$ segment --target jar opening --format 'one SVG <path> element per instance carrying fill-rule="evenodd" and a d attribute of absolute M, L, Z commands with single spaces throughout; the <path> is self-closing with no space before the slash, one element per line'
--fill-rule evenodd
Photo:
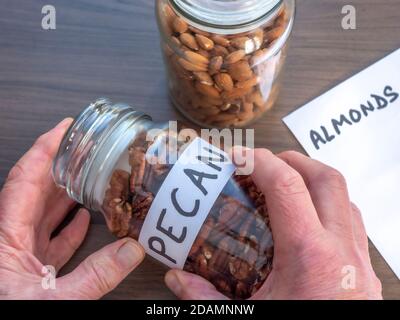
<path fill-rule="evenodd" d="M 98 162 L 97 156 L 102 149 L 108 138 L 125 120 L 130 119 L 129 126 L 139 119 L 149 117 L 141 113 L 126 105 L 121 104 L 111 105 L 107 99 L 99 99 L 90 105 L 78 115 L 66 133 L 61 143 L 56 157 L 53 164 L 53 176 L 57 185 L 66 189 L 70 197 L 81 204 L 86 203 L 85 198 L 85 187 L 89 173 L 93 168 L 93 164 Z"/>

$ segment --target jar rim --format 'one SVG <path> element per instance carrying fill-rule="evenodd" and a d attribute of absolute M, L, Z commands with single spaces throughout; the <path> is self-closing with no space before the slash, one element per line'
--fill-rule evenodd
<path fill-rule="evenodd" d="M 249 27 L 250 28 L 259 21 L 262 23 L 277 11 L 283 4 L 285 0 L 233 0 L 229 1 L 211 0 L 168 0 L 173 9 L 193 23 L 197 23 L 206 27 L 210 28 L 234 30 L 242 29 L 236 33 L 244 32 L 243 28 Z"/>
<path fill-rule="evenodd" d="M 53 162 L 52 172 L 55 183 L 60 187 L 65 188 L 70 197 L 81 204 L 86 203 L 84 194 L 86 181 L 90 170 L 105 142 L 119 124 L 128 118 L 134 123 L 140 119 L 149 118 L 146 114 L 142 113 L 127 105 L 121 104 L 111 104 L 109 100 L 102 98 L 92 103 L 87 107 L 76 117 L 64 136 L 61 143 L 56 156 Z"/>

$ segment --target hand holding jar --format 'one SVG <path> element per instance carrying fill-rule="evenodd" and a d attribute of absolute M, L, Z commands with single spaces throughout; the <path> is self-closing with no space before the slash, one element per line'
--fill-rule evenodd
<path fill-rule="evenodd" d="M 341 175 L 325 165 L 294 152 L 287 152 L 276 156 L 265 150 L 247 150 L 247 156 L 255 159 L 255 170 L 252 176 L 255 183 L 265 195 L 275 243 L 274 260 L 271 273 L 265 283 L 252 298 L 257 299 L 340 299 L 381 299 L 381 285 L 372 268 L 368 252 L 368 241 L 359 211 L 349 200 L 345 183 Z M 113 289 L 143 258 L 143 251 L 133 239 L 127 238 L 121 239 L 89 257 L 72 273 L 57 279 L 56 290 L 47 290 L 43 286 L 43 265 L 52 264 L 57 271 L 68 261 L 85 237 L 89 222 L 89 214 L 82 209 L 72 222 L 56 237 L 50 238 L 52 231 L 74 205 L 62 189 L 57 189 L 52 180 L 50 172 L 51 163 L 63 134 L 72 121 L 67 120 L 39 139 L 35 145 L 18 163 L 11 172 L 0 194 L 0 256 L 0 283 L 1 299 L 97 299 Z M 167 273 L 166 283 L 178 297 L 186 299 L 226 299 L 214 286 L 200 277 L 184 271 L 172 270 Z M 355 288 L 346 286 L 344 272 L 351 267 L 355 270 Z M 20 197 L 21 193 L 30 197 Z"/>
<path fill-rule="evenodd" d="M 243 297 L 253 293 L 252 299 L 381 299 L 381 285 L 372 268 L 368 252 L 368 241 L 359 211 L 350 201 L 344 179 L 337 171 L 297 153 L 289 152 L 275 156 L 267 150 L 246 150 L 246 155 L 254 160 L 255 168 L 252 178 L 257 188 L 246 179 L 237 181 L 250 190 L 250 203 L 233 199 L 237 212 L 223 199 L 219 209 L 211 212 L 211 221 L 226 211 L 230 218 L 222 221 L 223 228 L 202 228 L 199 232 L 214 232 L 228 240 L 222 243 L 213 241 L 210 235 L 197 237 L 184 267 L 213 281 L 212 285 L 200 276 L 179 270 L 168 271 L 165 283 L 182 299 L 226 299 L 225 295 Z M 67 120 L 39 139 L 35 145 L 13 168 L 0 194 L 0 289 L 2 299 L 97 299 L 111 290 L 141 262 L 144 256 L 142 247 L 130 237 L 119 240 L 89 257 L 71 273 L 57 279 L 54 288 L 46 265 L 53 265 L 56 272 L 68 261 L 84 239 L 89 223 L 89 214 L 84 210 L 79 211 L 74 220 L 55 237 L 51 234 L 75 203 L 67 197 L 64 190 L 57 188 L 51 178 L 51 163 L 64 133 L 71 121 Z M 118 125 L 121 115 L 126 119 L 133 114 L 128 107 L 111 108 L 99 103 L 96 110 L 105 117 L 99 118 L 91 107 L 80 116 L 64 138 L 63 145 L 67 144 L 74 152 L 79 145 L 79 153 L 68 157 L 74 160 L 67 180 L 69 196 L 82 197 L 92 205 L 100 198 L 99 207 L 105 213 L 110 229 L 118 236 L 134 236 L 143 224 L 141 215 L 148 202 L 131 206 L 128 189 L 143 191 L 144 171 L 135 167 L 133 180 L 130 176 L 125 188 L 126 173 L 115 171 L 115 163 L 108 158 L 111 163 L 109 168 L 101 167 L 113 181 L 104 180 L 103 188 L 119 194 L 120 198 L 96 197 L 96 193 L 78 193 L 82 184 L 72 184 L 78 178 L 70 175 L 87 173 L 83 165 L 96 163 L 93 151 L 99 147 L 78 135 L 86 132 L 98 137 L 104 133 L 102 124 L 95 133 L 89 123 L 108 120 Z M 265 228 L 260 238 L 254 239 L 253 233 L 257 228 L 245 228 L 245 234 L 236 233 L 235 217 Z M 121 162 L 136 166 L 142 163 L 129 156 L 134 148 L 141 148 L 127 140 L 127 150 L 124 143 L 120 153 L 114 148 L 107 149 L 112 153 L 128 156 Z M 274 240 L 274 259 L 267 254 L 272 242 L 268 237 L 270 226 Z M 216 264 L 210 264 L 216 249 L 224 257 Z M 238 196 L 228 188 L 225 197 Z M 86 179 L 91 191 L 96 184 Z M 252 255 L 260 264 L 250 264 Z M 266 271 L 264 279 L 251 276 L 261 274 Z M 130 126 L 122 126 L 124 132 L 130 132 Z M 265 205 L 265 210 L 253 206 L 257 204 Z M 86 152 L 87 162 L 79 161 Z M 57 177 L 67 179 L 60 170 Z M 191 255 L 202 258 L 192 262 Z M 157 167 L 161 176 L 164 168 Z M 111 146 L 99 139 L 103 146 Z M 244 251 L 230 251 L 241 247 Z M 76 141 L 88 143 L 75 145 Z M 177 232 L 163 228 L 168 233 Z M 232 211 L 241 213 L 231 216 Z M 258 195 L 259 189 L 265 197 Z"/>
<path fill-rule="evenodd" d="M 167 283 L 182 297 L 191 294 L 202 294 L 207 291 L 196 291 L 183 280 L 179 289 L 179 280 L 190 272 L 208 280 L 220 293 L 231 298 L 268 297 L 275 298 L 362 297 L 379 298 L 380 288 L 369 261 L 367 239 L 360 214 L 351 204 L 344 179 L 336 171 L 297 153 L 287 153 L 277 157 L 264 150 L 246 151 L 248 164 L 254 159 L 254 173 L 250 176 L 234 176 L 235 166 L 230 162 L 228 154 L 200 138 L 186 139 L 185 130 L 171 130 L 166 125 L 152 122 L 150 118 L 125 105 L 113 105 L 105 100 L 99 100 L 81 113 L 64 138 L 55 162 L 54 173 L 57 183 L 66 187 L 69 195 L 93 210 L 102 212 L 111 231 L 118 237 L 131 237 L 138 240 L 149 255 L 171 268 L 185 270 L 180 272 L 174 271 L 167 276 Z M 350 266 L 354 268 L 360 283 L 350 290 L 342 283 L 343 271 Z M 189 276 L 190 281 L 198 281 L 197 277 Z M 242 159 L 238 152 L 232 159 Z M 191 288 L 190 293 L 185 293 L 184 288 Z"/>
<path fill-rule="evenodd" d="M 98 299 L 114 289 L 144 258 L 144 251 L 133 239 L 127 238 L 119 240 L 92 254 L 67 275 L 58 276 L 58 272 L 71 258 L 84 240 L 89 226 L 90 216 L 88 211 L 84 209 L 78 210 L 73 219 L 60 231 L 59 226 L 69 212 L 77 206 L 76 202 L 69 198 L 64 189 L 59 188 L 55 185 L 51 173 L 52 163 L 64 134 L 72 122 L 72 119 L 66 119 L 50 131 L 40 137 L 33 146 L 17 163 L 12 169 L 0 193 L 0 299 L 26 300 L 37 299 L 43 300 L 66 299 Z"/>
<path fill-rule="evenodd" d="M 111 105 L 108 101 L 100 100 L 88 107 L 74 122 L 68 119 L 40 138 L 11 171 L 0 193 L 0 299 L 97 299 L 112 290 L 141 263 L 146 253 L 171 268 L 165 279 L 167 285 L 178 297 L 188 299 L 351 299 L 381 299 L 381 286 L 372 268 L 368 252 L 368 242 L 359 210 L 350 202 L 344 178 L 333 169 L 294 152 L 283 153 L 277 156 L 266 150 L 235 149 L 234 154 L 243 152 L 256 163 L 252 176 L 234 176 L 235 166 L 227 153 L 199 138 L 185 140 L 180 129 L 170 132 L 164 124 L 156 124 L 148 117 L 125 105 Z M 157 13 L 171 97 L 176 107 L 198 125 L 216 128 L 245 127 L 268 111 L 277 101 L 288 38 L 293 25 L 295 9 L 294 0 L 234 0 L 230 1 L 174 0 L 158 0 Z M 90 256 L 69 274 L 57 278 L 57 273 L 68 261 L 83 241 L 89 226 L 90 214 L 81 208 L 70 223 L 59 231 L 62 221 L 77 202 L 104 215 L 108 227 L 118 240 Z M 172 145 L 177 152 L 163 147 Z M 52 162 L 55 183 L 51 175 Z"/>
<path fill-rule="evenodd" d="M 340 173 L 329 167 L 296 152 L 285 152 L 276 156 L 264 149 L 246 150 L 247 156 L 254 159 L 254 167 L 253 180 L 265 196 L 274 240 L 274 258 L 272 270 L 264 284 L 250 299 L 266 300 L 277 299 L 282 300 L 291 299 L 321 299 L 326 300 L 335 299 L 374 299 L 382 299 L 382 286 L 371 265 L 368 247 L 368 240 L 359 209 L 350 201 L 345 180 Z M 197 300 L 208 299 L 224 299 L 228 298 L 216 290 L 214 286 L 200 277 L 180 270 L 170 270 L 165 277 L 167 286 L 180 298 Z M 238 148 L 235 152 L 241 152 Z"/>

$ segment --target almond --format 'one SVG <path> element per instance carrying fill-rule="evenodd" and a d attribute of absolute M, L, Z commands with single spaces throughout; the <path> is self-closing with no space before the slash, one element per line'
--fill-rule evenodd
<path fill-rule="evenodd" d="M 174 31 L 181 34 L 184 33 L 188 30 L 188 24 L 182 19 L 178 17 L 176 17 L 173 22 L 173 27 Z"/>
<path fill-rule="evenodd" d="M 201 108 L 205 108 L 211 106 L 220 106 L 224 103 L 222 99 L 220 97 L 216 98 L 208 96 L 203 96 L 202 98 L 202 102 L 204 103 L 201 107 Z"/>
<path fill-rule="evenodd" d="M 240 37 L 232 39 L 231 40 L 230 42 L 232 46 L 237 48 L 238 49 L 245 49 L 250 45 L 248 44 L 253 42 L 252 41 L 250 38 L 246 37 Z"/>
<path fill-rule="evenodd" d="M 174 36 L 172 37 L 171 38 L 172 43 L 178 47 L 182 47 L 180 46 L 182 45 L 180 41 L 177 37 Z"/>
<path fill-rule="evenodd" d="M 209 59 L 210 57 L 210 52 L 203 49 L 199 49 L 198 52 L 200 54 L 205 57 Z"/>
<path fill-rule="evenodd" d="M 181 66 L 185 69 L 189 71 L 207 71 L 207 66 L 203 64 L 194 64 L 190 62 L 183 58 L 179 58 L 178 61 Z"/>
<path fill-rule="evenodd" d="M 287 21 L 287 14 L 286 10 L 281 10 L 281 11 L 275 21 L 275 24 L 280 26 L 286 23 Z"/>
<path fill-rule="evenodd" d="M 226 57 L 225 62 L 227 64 L 232 64 L 236 63 L 242 59 L 246 56 L 246 52 L 243 50 L 238 50 L 231 53 Z"/>
<path fill-rule="evenodd" d="M 243 112 L 248 113 L 252 113 L 254 109 L 254 107 L 253 103 L 245 102 L 244 100 L 243 105 Z"/>
<path fill-rule="evenodd" d="M 262 97 L 261 93 L 257 90 L 249 96 L 248 101 L 252 103 L 258 108 L 263 108 L 265 103 L 265 99 Z"/>
<path fill-rule="evenodd" d="M 211 34 L 207 32 L 199 29 L 192 26 L 189 26 L 189 30 L 193 32 L 194 33 L 205 36 L 205 37 L 209 37 L 210 35 Z"/>
<path fill-rule="evenodd" d="M 163 11 L 167 22 L 169 23 L 173 22 L 173 21 L 176 17 L 176 15 L 172 9 L 169 5 L 165 5 L 163 8 Z"/>
<path fill-rule="evenodd" d="M 267 32 L 266 31 L 265 37 L 269 42 L 273 41 L 277 39 L 284 33 L 285 29 L 285 27 L 283 26 L 279 26 L 275 28 Z"/>
<path fill-rule="evenodd" d="M 250 60 L 251 66 L 253 67 L 259 64 L 264 61 L 268 52 L 268 49 L 263 49 L 256 51 L 253 55 Z"/>
<path fill-rule="evenodd" d="M 217 107 L 211 106 L 213 107 L 199 109 L 198 112 L 200 112 L 205 115 L 208 116 L 214 116 L 219 114 L 220 112 L 219 108 Z"/>
<path fill-rule="evenodd" d="M 240 101 L 239 103 L 235 103 L 231 104 L 228 110 L 226 111 L 229 113 L 233 114 L 237 114 L 239 113 L 241 109 L 241 106 Z"/>
<path fill-rule="evenodd" d="M 182 33 L 179 38 L 182 43 L 191 49 L 195 50 L 196 52 L 199 48 L 195 38 L 190 34 L 186 33 Z"/>
<path fill-rule="evenodd" d="M 226 73 L 219 73 L 221 74 L 217 74 L 214 78 L 217 85 L 221 88 L 226 91 L 232 91 L 234 87 L 234 84 L 232 79 L 230 75 Z"/>
<path fill-rule="evenodd" d="M 220 56 L 215 56 L 210 60 L 209 67 L 209 71 L 210 75 L 214 75 L 215 73 L 219 72 L 223 64 L 223 58 Z"/>
<path fill-rule="evenodd" d="M 229 73 L 234 80 L 239 81 L 245 81 L 250 79 L 253 75 L 253 73 L 248 62 L 246 61 L 240 61 L 235 63 L 228 66 L 228 69 Z"/>
<path fill-rule="evenodd" d="M 216 56 L 220 56 L 224 57 L 228 55 L 229 53 L 229 51 L 224 47 L 220 45 L 215 45 L 213 51 L 212 49 L 212 54 Z"/>
<path fill-rule="evenodd" d="M 264 39 L 264 31 L 261 29 L 257 29 L 254 33 L 252 39 L 255 45 L 255 50 L 258 50 L 262 46 Z"/>
<path fill-rule="evenodd" d="M 220 110 L 222 111 L 226 111 L 230 109 L 231 105 L 231 103 L 227 102 L 229 103 L 224 103 L 221 107 L 220 105 Z"/>
<path fill-rule="evenodd" d="M 230 45 L 230 41 L 224 37 L 219 35 L 213 35 L 211 38 L 211 40 L 215 43 L 224 47 L 228 47 Z"/>
<path fill-rule="evenodd" d="M 260 77 L 255 75 L 253 77 L 248 80 L 243 81 L 236 84 L 236 87 L 242 89 L 246 89 L 251 88 L 257 85 L 260 81 Z"/>
<path fill-rule="evenodd" d="M 175 72 L 178 77 L 184 79 L 192 79 L 192 75 L 191 72 L 190 72 L 180 64 L 176 57 L 177 56 L 171 56 L 170 61 L 171 59 L 171 63 L 170 66 L 173 70 L 171 71 Z"/>
<path fill-rule="evenodd" d="M 253 112 L 245 113 L 247 112 L 240 112 L 238 115 L 239 120 L 243 122 L 243 123 L 253 120 L 253 119 L 255 116 Z"/>
<path fill-rule="evenodd" d="M 209 51 L 213 49 L 214 47 L 214 42 L 210 39 L 205 36 L 198 34 L 197 33 L 195 37 L 197 41 L 197 42 L 202 49 Z"/>
<path fill-rule="evenodd" d="M 209 63 L 209 59 L 205 57 L 200 54 L 196 53 L 192 51 L 185 51 L 184 54 L 184 58 L 190 62 L 194 64 L 205 65 L 207 66 Z"/>
<path fill-rule="evenodd" d="M 194 72 L 194 77 L 201 83 L 212 86 L 213 84 L 214 86 L 214 82 L 210 75 L 206 72 Z"/>
<path fill-rule="evenodd" d="M 172 35 L 176 32 L 173 29 L 173 22 L 176 17 L 175 13 L 173 11 L 169 5 L 165 5 L 163 8 L 163 12 L 165 17 L 165 22 L 166 22 L 164 26 L 166 34 L 170 35 L 168 36 L 174 36 Z"/>
<path fill-rule="evenodd" d="M 206 85 L 202 83 L 198 82 L 197 81 L 195 86 L 197 91 L 203 95 L 215 98 L 219 98 L 220 96 L 219 92 L 212 86 Z"/>
<path fill-rule="evenodd" d="M 229 92 L 226 91 L 221 94 L 222 98 L 226 101 L 230 101 L 243 97 L 248 94 L 252 91 L 251 87 L 250 89 L 236 89 Z"/>

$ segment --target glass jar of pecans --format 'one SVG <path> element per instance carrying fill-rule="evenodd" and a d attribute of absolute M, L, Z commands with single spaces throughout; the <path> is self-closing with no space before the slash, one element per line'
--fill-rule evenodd
<path fill-rule="evenodd" d="M 293 26 L 295 11 L 295 0 L 233 0 L 229 1 L 209 0 L 158 0 L 156 9 L 161 37 L 161 44 L 169 80 L 170 95 L 173 103 L 185 116 L 200 126 L 221 128 L 226 127 L 244 127 L 260 117 L 273 106 L 277 99 L 280 86 L 281 72 L 286 56 L 287 42 Z"/>
<path fill-rule="evenodd" d="M 53 173 L 56 183 L 67 190 L 70 197 L 92 210 L 103 213 L 109 230 L 118 237 L 132 237 L 140 242 L 148 254 L 171 268 L 178 268 L 195 273 L 211 281 L 219 291 L 232 298 L 248 298 L 261 286 L 271 271 L 273 255 L 273 242 L 264 198 L 248 176 L 235 175 L 235 167 L 227 154 L 207 141 L 196 136 L 195 131 L 187 129 L 171 129 L 171 125 L 154 123 L 150 117 L 122 104 L 111 105 L 107 100 L 98 100 L 87 108 L 76 118 L 63 139 L 53 166 Z"/>

